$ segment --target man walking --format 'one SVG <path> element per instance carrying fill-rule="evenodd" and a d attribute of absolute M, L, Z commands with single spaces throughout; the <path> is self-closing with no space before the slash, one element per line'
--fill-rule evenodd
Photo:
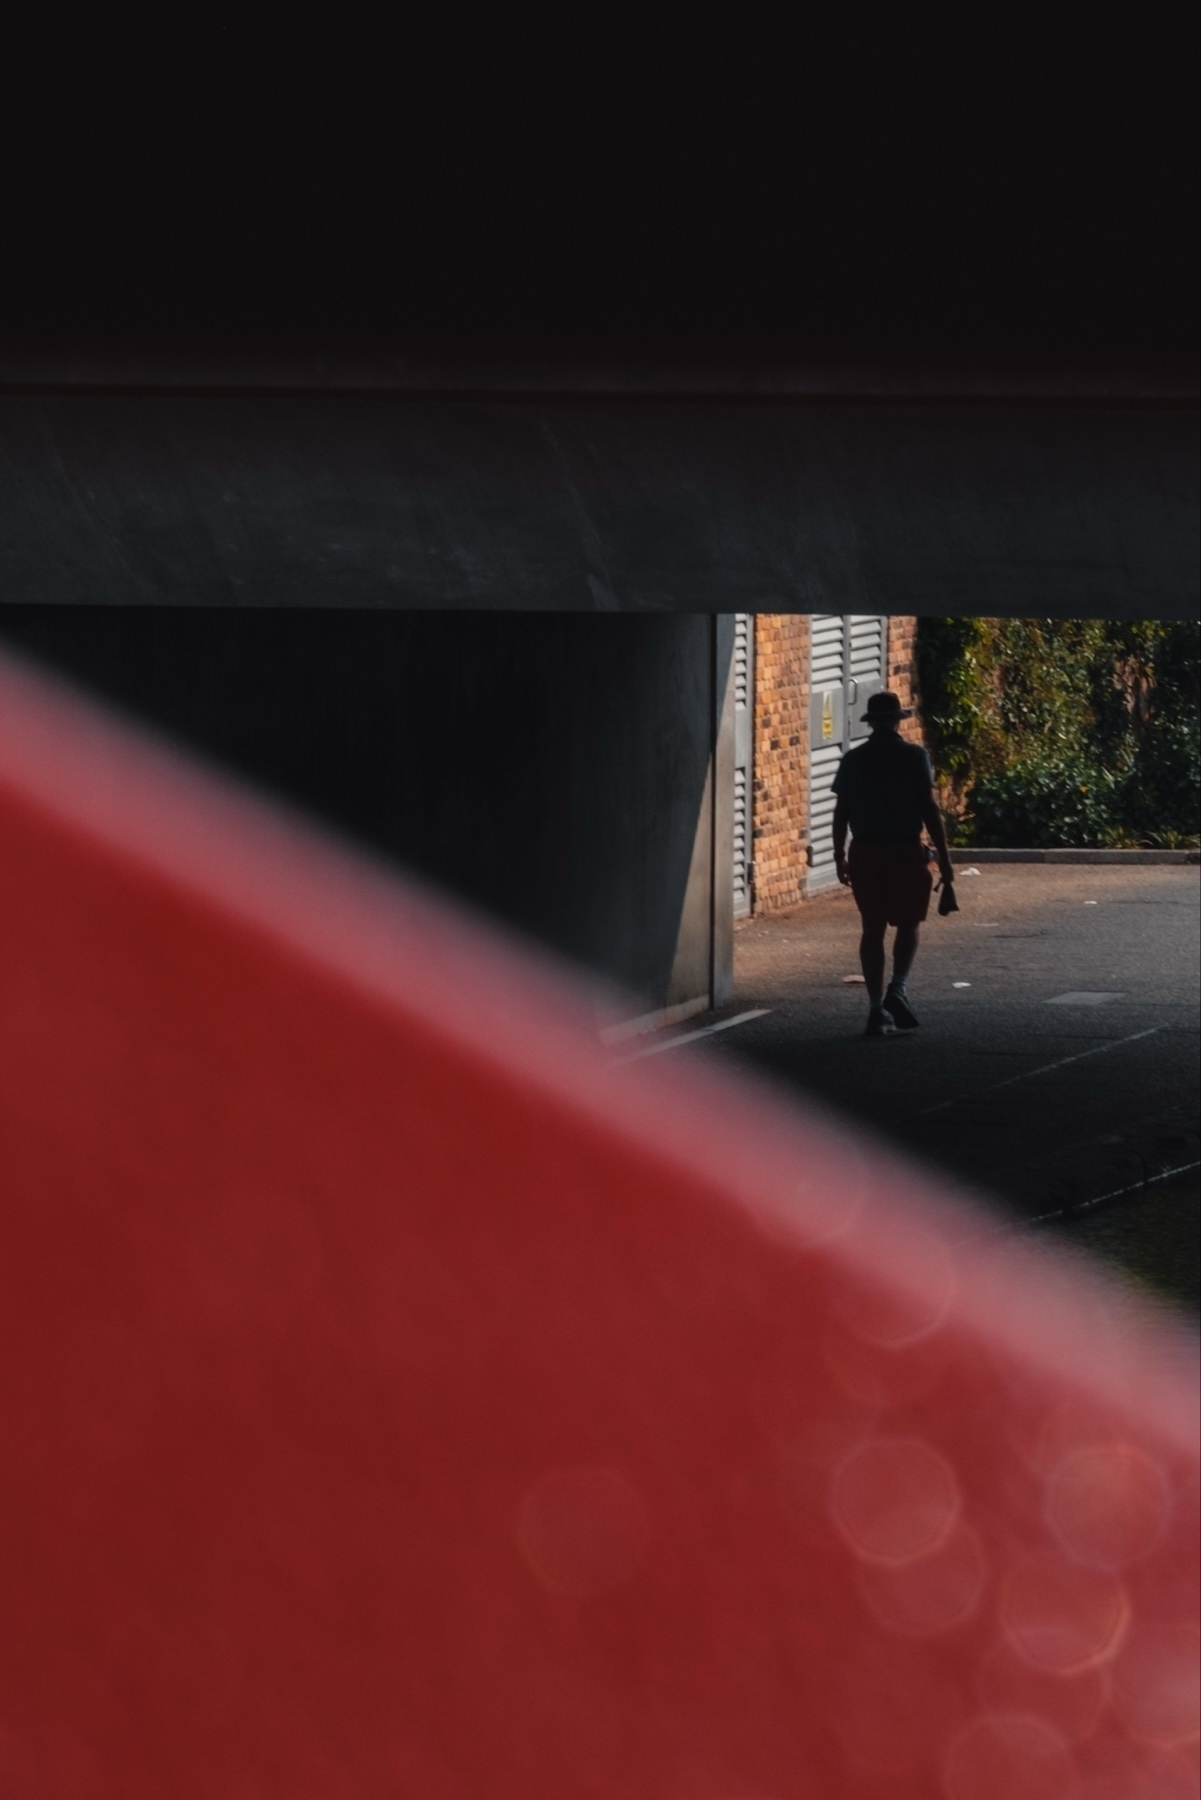
<path fill-rule="evenodd" d="M 860 960 L 870 1005 L 865 1034 L 876 1037 L 916 1028 L 919 1022 L 908 1002 L 906 983 L 918 947 L 919 929 L 927 914 L 933 878 L 921 836 L 923 825 L 934 845 L 943 881 L 951 887 L 953 875 L 942 818 L 933 791 L 933 773 L 926 750 L 899 737 L 900 723 L 911 714 L 902 709 L 898 695 L 885 691 L 871 695 L 863 721 L 871 726 L 871 736 L 844 755 L 834 781 L 833 844 L 838 881 L 851 887 L 861 918 Z M 888 926 L 896 927 L 891 980 L 885 990 L 885 932 Z M 852 839 L 849 857 L 845 851 L 848 824 Z"/>

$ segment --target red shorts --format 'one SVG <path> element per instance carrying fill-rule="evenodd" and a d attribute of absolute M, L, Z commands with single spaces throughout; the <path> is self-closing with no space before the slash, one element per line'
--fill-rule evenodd
<path fill-rule="evenodd" d="M 915 926 L 926 920 L 933 881 L 925 848 L 921 845 L 889 846 L 857 843 L 852 839 L 847 860 L 852 893 L 865 925 Z"/>

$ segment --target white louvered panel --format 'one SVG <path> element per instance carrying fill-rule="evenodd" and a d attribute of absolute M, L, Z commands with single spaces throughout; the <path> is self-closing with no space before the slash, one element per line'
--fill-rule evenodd
<path fill-rule="evenodd" d="M 850 620 L 850 674 L 853 679 L 876 681 L 884 676 L 886 618 L 867 616 L 852 616 Z"/>
<path fill-rule="evenodd" d="M 752 832 L 754 673 L 754 614 L 734 614 L 732 677 L 734 713 L 733 867 L 732 872 L 734 917 L 745 918 L 751 913 L 753 901 L 752 860 Z"/>
<path fill-rule="evenodd" d="M 834 685 L 840 685 L 843 679 L 844 649 L 844 622 L 841 615 L 811 615 L 810 636 L 810 687 L 815 690 Z"/>
<path fill-rule="evenodd" d="M 747 772 L 742 769 L 735 769 L 733 817 L 733 884 L 735 916 L 741 916 L 748 910 L 750 897 L 748 874 L 750 835 L 749 804 L 750 798 Z"/>
<path fill-rule="evenodd" d="M 750 703 L 751 661 L 751 636 L 753 616 L 748 614 L 735 615 L 735 629 L 733 669 L 735 708 L 744 710 Z"/>
<path fill-rule="evenodd" d="M 828 789 L 843 753 L 842 730 L 840 725 L 838 741 L 813 744 L 810 751 L 809 797 L 809 871 L 805 885 L 811 890 L 828 883 L 833 877 L 832 819 L 835 799 Z M 848 672 L 846 666 L 846 621 L 843 615 L 812 615 L 810 630 L 810 692 L 815 697 L 829 690 L 844 691 Z"/>
<path fill-rule="evenodd" d="M 815 876 L 833 869 L 832 819 L 836 801 L 830 787 L 842 756 L 842 745 L 838 744 L 814 749 L 810 758 L 810 813 L 809 840 L 811 848 L 811 870 Z"/>

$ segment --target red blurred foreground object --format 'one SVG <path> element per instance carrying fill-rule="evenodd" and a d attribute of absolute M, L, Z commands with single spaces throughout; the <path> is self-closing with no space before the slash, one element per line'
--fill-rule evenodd
<path fill-rule="evenodd" d="M 1049 1251 L 976 1238 L 962 1206 L 811 1118 L 677 1056 L 612 1068 L 576 991 L 520 952 L 12 664 L 0 664 L 0 1343 L 2 1347 L 0 1794 L 83 1800 L 610 1800 L 1182 1800 L 1196 1791 L 1198 1448 L 1191 1341 Z"/>

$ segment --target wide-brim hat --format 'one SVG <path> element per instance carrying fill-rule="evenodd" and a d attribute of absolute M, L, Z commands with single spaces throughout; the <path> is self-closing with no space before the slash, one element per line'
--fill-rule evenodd
<path fill-rule="evenodd" d="M 872 694 L 868 699 L 866 712 L 861 717 L 861 721 L 870 723 L 902 720 L 912 716 L 912 709 L 903 708 L 899 698 L 894 692 L 883 690 Z"/>

